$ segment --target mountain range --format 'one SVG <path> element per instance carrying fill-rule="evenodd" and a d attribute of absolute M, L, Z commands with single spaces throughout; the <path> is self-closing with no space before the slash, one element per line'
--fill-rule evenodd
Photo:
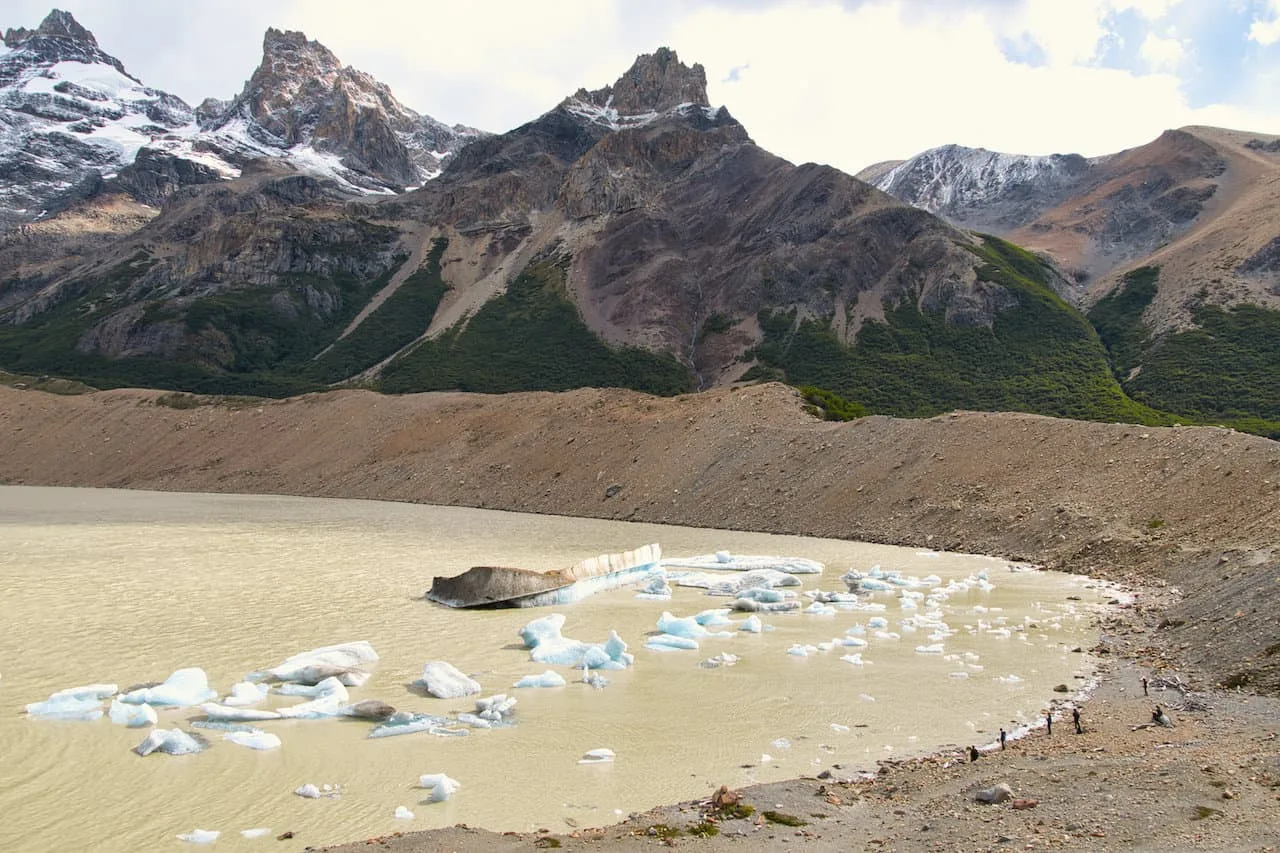
<path fill-rule="evenodd" d="M 504 134 L 488 134 L 419 115 L 396 101 L 390 90 L 299 33 L 267 30 L 262 62 L 236 98 L 190 106 L 129 76 L 68 13 L 55 11 L 35 30 L 7 30 L 0 70 L 0 368 L 71 376 L 102 386 L 128 384 L 198 391 L 281 395 L 355 382 L 390 392 L 444 389 L 499 391 L 614 385 L 666 394 L 764 378 L 806 386 L 815 406 L 836 418 L 868 411 L 927 416 L 955 408 L 1010 409 L 1084 418 L 1162 423 L 1211 419 L 1269 432 L 1280 414 L 1265 362 L 1277 265 L 1259 180 L 1279 147 L 1271 137 L 1189 129 L 1112 158 L 1026 158 L 950 147 L 853 176 L 814 163 L 796 166 L 760 148 L 727 109 L 709 104 L 704 70 L 664 48 L 642 56 L 610 86 L 574 92 L 541 116 Z M 1261 312 L 1263 369 L 1229 400 L 1179 397 L 1149 380 L 1167 339 L 1196 333 L 1211 311 L 1236 322 L 1242 304 Z M 1206 281 L 1197 264 L 1216 222 L 1228 230 L 1243 198 L 1255 207 L 1229 283 Z M 1184 277 L 1209 294 L 1194 305 L 1179 297 Z M 1200 233 L 1199 249 L 1172 250 Z"/>

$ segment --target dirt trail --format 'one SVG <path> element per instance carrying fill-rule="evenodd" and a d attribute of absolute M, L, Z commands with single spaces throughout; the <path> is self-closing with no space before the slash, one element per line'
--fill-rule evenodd
<path fill-rule="evenodd" d="M 763 385 L 663 399 L 613 389 L 493 396 L 448 393 L 385 397 L 355 390 L 279 401 L 201 399 L 150 391 L 124 390 L 65 397 L 0 386 L 0 483 L 369 498 L 833 537 L 999 555 L 1125 582 L 1139 591 L 1138 601 L 1106 625 L 1099 649 L 1112 670 L 1085 708 L 1086 734 L 1076 737 L 1063 717 L 1052 738 L 1038 733 L 972 765 L 948 758 L 887 767 L 874 782 L 842 785 L 837 767 L 828 780 L 799 780 L 746 791 L 758 813 L 779 803 L 808 822 L 803 828 L 725 819 L 714 838 L 689 836 L 706 811 L 696 804 L 677 804 L 611 828 L 544 839 L 453 829 L 376 842 L 374 848 L 408 851 L 533 849 L 536 845 L 620 849 L 665 842 L 647 828 L 659 822 L 682 830 L 669 843 L 709 850 L 766 850 L 787 842 L 813 849 L 952 850 L 1035 849 L 1259 850 L 1280 847 L 1280 704 L 1221 686 L 1280 693 L 1280 455 L 1280 444 L 1219 428 L 1156 428 L 1076 422 L 1019 414 L 957 413 L 924 421 L 874 417 L 840 425 L 813 419 L 791 388 Z M 1183 678 L 1205 700 L 1204 711 L 1175 710 L 1177 729 L 1131 729 L 1149 720 L 1152 700 L 1138 695 L 1140 675 Z M 1041 803 L 1029 811 L 975 804 L 973 790 L 1002 781 Z"/>

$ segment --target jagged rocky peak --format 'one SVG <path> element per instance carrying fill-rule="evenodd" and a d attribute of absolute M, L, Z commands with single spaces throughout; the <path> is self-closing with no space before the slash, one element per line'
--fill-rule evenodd
<path fill-rule="evenodd" d="M 94 35 L 77 21 L 71 13 L 55 9 L 33 31 L 22 27 L 8 29 L 4 34 L 4 45 L 13 50 L 20 50 L 31 53 L 48 64 L 64 61 L 108 64 L 122 73 L 126 73 L 120 61 L 101 50 Z"/>
<path fill-rule="evenodd" d="M 710 106 L 706 90 L 706 75 L 702 65 L 687 66 L 680 61 L 675 51 L 661 46 L 652 54 L 640 55 L 630 68 L 613 85 L 591 91 L 581 89 L 561 103 L 561 108 L 594 124 L 615 130 L 647 124 L 660 115 L 682 114 L 695 115 L 720 123 L 731 120 L 724 108 L 714 109 Z"/>

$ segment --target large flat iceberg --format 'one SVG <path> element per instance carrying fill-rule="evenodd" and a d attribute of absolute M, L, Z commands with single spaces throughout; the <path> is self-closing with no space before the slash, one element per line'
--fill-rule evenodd
<path fill-rule="evenodd" d="M 478 682 L 463 673 L 450 663 L 443 661 L 429 661 L 424 666 L 423 675 L 419 683 L 429 694 L 438 698 L 451 699 L 480 693 L 482 688 Z"/>
<path fill-rule="evenodd" d="M 273 680 L 313 685 L 331 677 L 337 677 L 344 686 L 361 686 L 369 679 L 369 665 L 380 659 L 368 641 L 355 641 L 346 643 L 322 647 L 294 655 L 271 669 L 250 676 L 251 680 Z"/>
<path fill-rule="evenodd" d="M 148 704 L 152 706 L 183 707 L 198 705 L 216 698 L 217 692 L 209 687 L 207 676 L 204 670 L 198 667 L 178 669 L 159 685 L 136 689 L 120 696 L 120 701 L 129 704 Z"/>
<path fill-rule="evenodd" d="M 762 569 L 770 569 L 791 574 L 820 574 L 824 568 L 823 563 L 803 558 L 779 556 L 749 555 L 733 555 L 726 551 L 719 551 L 713 554 L 695 556 L 684 558 L 669 558 L 662 560 L 661 566 L 706 570 L 729 571 L 748 571 Z"/>

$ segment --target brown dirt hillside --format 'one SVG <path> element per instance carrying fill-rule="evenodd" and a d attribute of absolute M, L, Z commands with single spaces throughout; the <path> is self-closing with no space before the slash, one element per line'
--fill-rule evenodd
<path fill-rule="evenodd" d="M 1039 731 L 971 764 L 951 753 L 905 763 L 882 763 L 875 780 L 851 779 L 838 764 L 804 778 L 739 791 L 755 814 L 744 818 L 715 810 L 708 800 L 667 805 L 597 830 L 554 825 L 539 833 L 499 835 L 463 826 L 359 841 L 340 851 L 636 850 L 662 846 L 756 853 L 795 843 L 807 850 L 1275 850 L 1280 848 L 1280 699 L 1217 687 L 1225 682 L 1270 694 L 1280 690 L 1280 637 L 1274 623 L 1280 594 L 1280 443 L 1215 428 L 1154 428 L 1064 421 L 1030 415 L 962 413 L 917 421 L 875 417 L 838 425 L 814 419 L 791 388 L 766 384 L 662 400 L 617 390 L 490 396 L 450 393 L 389 397 L 351 391 L 281 401 L 216 399 L 133 389 L 66 396 L 0 386 L 0 483 L 284 494 L 398 500 L 838 537 L 1005 555 L 1128 582 L 1139 597 L 1104 620 L 1095 653 L 1103 680 L 1084 708 L 1085 734 L 1072 734 L 1063 705 L 1052 738 Z M 1003 781 L 1032 808 L 977 804 L 974 792 Z M 1154 701 L 1173 711 L 1176 729 L 1148 728 Z M 774 822 L 765 812 L 793 816 L 803 827 Z M 295 836 L 319 845 L 343 839 L 309 837 L 300 825 Z M 1151 698 L 1142 695 L 1141 677 L 1152 678 Z"/>

